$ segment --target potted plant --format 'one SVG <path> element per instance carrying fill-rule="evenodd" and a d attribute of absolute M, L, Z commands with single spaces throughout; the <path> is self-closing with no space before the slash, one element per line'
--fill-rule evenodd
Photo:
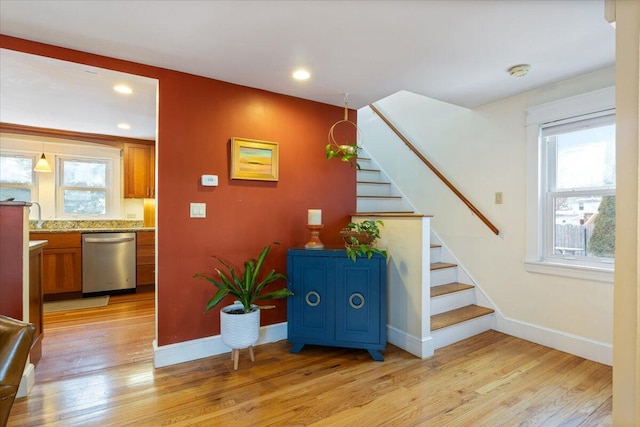
<path fill-rule="evenodd" d="M 383 220 L 365 220 L 357 223 L 353 222 L 348 223 L 338 234 L 344 239 L 347 256 L 355 262 L 358 256 L 366 256 L 369 260 L 375 253 L 387 257 L 386 251 L 373 247 L 374 243 L 380 236 L 380 231 L 379 227 L 384 225 Z"/>
<path fill-rule="evenodd" d="M 285 298 L 293 294 L 289 289 L 284 288 L 268 292 L 261 293 L 267 285 L 278 280 L 287 280 L 286 276 L 273 270 L 265 275 L 260 273 L 270 250 L 270 245 L 267 245 L 261 252 L 257 259 L 251 259 L 244 262 L 244 271 L 239 271 L 216 255 L 212 256 L 224 266 L 226 271 L 216 268 L 217 275 L 196 274 L 192 277 L 205 279 L 211 283 L 217 288 L 217 292 L 208 302 L 206 306 L 207 311 L 218 305 L 227 295 L 233 295 L 237 301 L 233 304 L 223 307 L 220 312 L 221 338 L 224 344 L 234 350 L 234 368 L 237 369 L 237 349 L 250 347 L 258 341 L 260 322 L 260 309 L 273 308 L 273 306 L 259 306 L 254 302 L 281 298 Z"/>
<path fill-rule="evenodd" d="M 326 159 L 329 160 L 334 158 L 338 158 L 342 161 L 349 162 L 352 167 L 355 164 L 358 169 L 360 169 L 360 167 L 356 161 L 358 156 L 358 151 L 360 147 L 356 144 L 344 144 L 340 145 L 331 143 L 326 145 L 325 149 L 326 153 Z"/>

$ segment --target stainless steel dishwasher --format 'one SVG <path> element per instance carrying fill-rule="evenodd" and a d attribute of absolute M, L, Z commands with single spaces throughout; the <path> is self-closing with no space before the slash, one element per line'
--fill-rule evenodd
<path fill-rule="evenodd" d="M 82 235 L 82 284 L 83 294 L 92 293 L 105 293 L 135 289 L 136 285 L 136 232 L 115 232 L 113 233 L 88 233 Z"/>

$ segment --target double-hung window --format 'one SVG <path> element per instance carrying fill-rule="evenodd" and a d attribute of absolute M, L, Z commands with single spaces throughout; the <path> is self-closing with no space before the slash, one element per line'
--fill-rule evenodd
<path fill-rule="evenodd" d="M 527 181 L 527 270 L 537 272 L 611 282 L 615 255 L 615 191 L 616 187 L 615 148 L 615 117 L 613 87 L 533 108 L 527 111 Z"/>
<path fill-rule="evenodd" d="M 109 203 L 112 184 L 112 161 L 108 159 L 82 159 L 59 156 L 58 161 L 58 184 L 57 188 L 58 194 L 58 217 L 70 217 L 77 216 L 88 217 L 92 216 L 99 217 L 105 217 L 111 212 Z"/>
<path fill-rule="evenodd" d="M 0 156 L 0 200 L 14 199 L 16 201 L 23 201 L 28 202 L 37 199 L 36 182 L 36 175 L 34 171 L 36 156 L 34 155 L 3 152 Z"/>

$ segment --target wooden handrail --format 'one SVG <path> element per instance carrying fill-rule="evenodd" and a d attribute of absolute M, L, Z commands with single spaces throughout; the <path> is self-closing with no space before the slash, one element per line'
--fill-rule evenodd
<path fill-rule="evenodd" d="M 497 235 L 499 234 L 499 229 L 488 220 L 463 194 L 426 158 L 421 154 L 418 150 L 393 124 L 372 104 L 368 105 L 387 125 L 407 146 L 446 186 L 477 216 L 481 219 L 481 221 Z"/>

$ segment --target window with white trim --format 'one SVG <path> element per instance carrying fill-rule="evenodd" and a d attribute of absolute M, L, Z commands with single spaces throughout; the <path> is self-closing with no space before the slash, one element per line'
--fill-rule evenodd
<path fill-rule="evenodd" d="M 614 87 L 601 90 L 532 108 L 527 111 L 527 256 L 525 262 L 528 271 L 610 282 L 613 278 L 615 251 L 615 110 Z"/>
<path fill-rule="evenodd" d="M 14 199 L 16 201 L 22 201 L 29 202 L 37 199 L 36 182 L 36 174 L 34 170 L 36 159 L 36 155 L 20 154 L 8 152 L 3 152 L 0 156 L 0 200 Z"/>
<path fill-rule="evenodd" d="M 75 216 L 90 217 L 106 217 L 110 211 L 110 194 L 112 186 L 112 161 L 108 159 L 73 158 L 58 156 L 57 181 L 58 217 L 71 217 Z"/>
<path fill-rule="evenodd" d="M 605 111 L 586 117 L 571 118 L 562 122 L 542 125 L 541 137 L 545 146 L 547 170 L 546 178 L 547 182 L 546 196 L 543 200 L 544 206 L 544 258 L 565 262 L 584 261 L 613 263 L 615 242 L 615 118 L 612 111 Z"/>

